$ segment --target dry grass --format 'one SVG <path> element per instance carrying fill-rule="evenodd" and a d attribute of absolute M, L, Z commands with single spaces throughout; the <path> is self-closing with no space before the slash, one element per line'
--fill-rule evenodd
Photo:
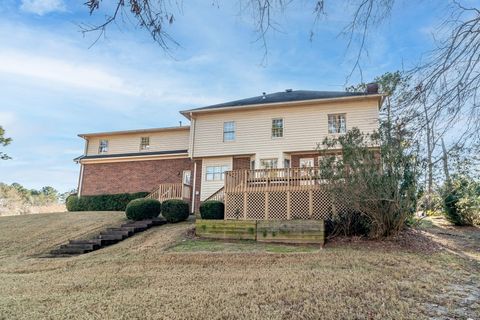
<path fill-rule="evenodd" d="M 44 215 L 0 218 L 0 319 L 263 319 L 407 319 L 436 317 L 440 318 L 477 318 L 480 313 L 478 282 L 479 262 L 474 255 L 462 256 L 448 250 L 424 251 L 394 243 L 337 242 L 321 250 L 296 248 L 272 245 L 262 247 L 250 242 L 228 243 L 195 240 L 191 237 L 192 221 L 154 228 L 111 247 L 78 257 L 50 259 L 36 257 L 63 239 L 90 233 L 97 227 L 118 223 L 124 218 L 121 213 L 48 214 L 48 220 L 40 220 Z M 435 240 L 427 235 L 426 228 L 415 234 L 427 242 Z M 469 250 L 478 250 L 478 244 L 475 239 Z"/>

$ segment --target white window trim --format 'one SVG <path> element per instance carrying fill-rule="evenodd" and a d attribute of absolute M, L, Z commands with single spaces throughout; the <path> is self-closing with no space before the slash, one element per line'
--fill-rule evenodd
<path fill-rule="evenodd" d="M 224 165 L 207 165 L 205 168 L 204 181 L 212 182 L 213 181 L 224 181 L 225 177 L 225 171 L 229 171 L 231 166 L 227 165 L 223 164 Z M 209 173 L 209 168 L 213 168 L 212 170 L 214 171 L 210 172 Z M 220 170 L 216 172 L 215 168 L 220 168 Z M 211 175 L 213 179 L 209 179 L 209 175 Z M 220 177 L 216 179 L 216 175 L 220 175 Z"/>
<path fill-rule="evenodd" d="M 150 138 L 149 136 L 147 137 L 140 137 L 140 151 L 149 150 L 151 145 L 150 144 Z M 148 144 L 143 147 L 142 141 L 144 138 L 148 139 Z"/>
<path fill-rule="evenodd" d="M 99 142 L 98 152 L 99 154 L 103 154 L 108 153 L 109 149 L 109 140 L 107 139 L 100 139 Z M 102 149 L 102 141 L 106 141 L 105 150 Z"/>
<path fill-rule="evenodd" d="M 282 117 L 277 117 L 275 118 L 271 118 L 270 129 L 271 139 L 283 139 L 285 135 L 285 119 Z M 282 136 L 278 137 L 275 137 L 273 134 L 273 124 L 274 120 L 282 120 Z"/>
<path fill-rule="evenodd" d="M 224 143 L 236 142 L 236 134 L 237 130 L 236 121 L 225 121 L 223 122 L 222 133 L 222 139 Z M 225 132 L 226 134 L 225 128 L 225 124 L 227 123 L 233 123 L 233 131 L 228 131 L 228 133 L 234 132 L 233 133 L 233 139 L 229 140 L 225 140 Z"/>
<path fill-rule="evenodd" d="M 327 115 L 327 131 L 329 135 L 342 135 L 346 133 L 347 131 L 347 114 L 345 113 L 332 113 Z M 330 132 L 330 124 L 329 120 L 330 116 L 341 116 L 339 115 L 343 115 L 345 120 L 345 132 Z"/>
<path fill-rule="evenodd" d="M 262 158 L 264 159 L 260 159 L 260 169 L 274 169 L 278 168 L 278 158 Z M 264 161 L 276 161 L 276 167 L 269 168 L 265 168 L 262 163 Z"/>

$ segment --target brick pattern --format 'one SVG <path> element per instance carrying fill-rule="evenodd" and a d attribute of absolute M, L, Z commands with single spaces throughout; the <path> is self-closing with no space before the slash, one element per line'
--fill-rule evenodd
<path fill-rule="evenodd" d="M 193 170 L 193 162 L 188 158 L 180 158 L 178 159 L 136 161 L 109 163 L 85 164 L 84 169 L 81 195 L 89 195 L 110 194 L 139 192 L 144 191 L 149 192 L 162 183 L 182 183 L 183 170 Z"/>
<path fill-rule="evenodd" d="M 250 169 L 250 157 L 234 157 L 233 160 L 233 170 L 239 170 L 246 169 Z"/>

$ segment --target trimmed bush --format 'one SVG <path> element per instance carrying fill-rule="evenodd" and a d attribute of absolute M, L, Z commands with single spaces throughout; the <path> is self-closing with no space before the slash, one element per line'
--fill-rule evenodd
<path fill-rule="evenodd" d="M 128 204 L 132 200 L 140 198 L 144 198 L 149 192 L 139 192 L 137 193 L 128 193 L 105 195 L 83 196 L 79 198 L 75 195 L 71 195 L 67 198 L 66 202 L 66 206 L 68 211 L 125 211 Z"/>
<path fill-rule="evenodd" d="M 202 203 L 199 209 L 200 210 L 200 214 L 202 219 L 224 219 L 224 203 L 218 201 L 210 200 L 212 201 L 207 201 Z"/>
<path fill-rule="evenodd" d="M 158 217 L 161 211 L 161 204 L 159 200 L 153 199 L 147 199 L 143 198 L 141 199 L 137 199 L 130 201 L 126 208 L 125 212 L 128 219 L 133 220 L 143 220 Z"/>
<path fill-rule="evenodd" d="M 182 200 L 173 199 L 167 200 L 162 203 L 162 215 L 168 222 L 173 223 L 183 221 L 187 219 L 189 215 L 189 207 L 188 203 Z"/>

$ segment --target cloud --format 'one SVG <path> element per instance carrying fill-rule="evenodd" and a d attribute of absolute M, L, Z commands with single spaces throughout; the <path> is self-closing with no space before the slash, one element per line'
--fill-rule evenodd
<path fill-rule="evenodd" d="M 109 72 L 88 64 L 72 62 L 50 57 L 42 57 L 35 54 L 13 50 L 0 53 L 0 72 L 22 76 L 35 78 L 38 80 L 57 82 L 62 84 L 86 89 L 103 90 L 130 95 L 135 93 L 121 78 L 111 74 Z"/>
<path fill-rule="evenodd" d="M 22 3 L 20 7 L 23 11 L 33 13 L 38 15 L 42 15 L 58 11 L 65 11 L 66 7 L 63 0 L 22 0 Z"/>

